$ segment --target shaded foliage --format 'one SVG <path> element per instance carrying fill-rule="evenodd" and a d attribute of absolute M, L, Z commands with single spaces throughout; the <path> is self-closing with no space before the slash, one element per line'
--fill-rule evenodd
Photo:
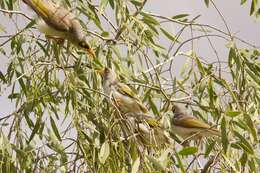
<path fill-rule="evenodd" d="M 0 53 L 2 58 L 8 59 L 8 67 L 0 71 L 1 93 L 8 93 L 8 97 L 15 105 L 15 109 L 12 114 L 0 116 L 0 165 L 3 172 L 75 172 L 79 171 L 86 172 L 189 172 L 199 170 L 209 160 L 210 166 L 202 170 L 236 172 L 259 172 L 260 163 L 259 148 L 259 96 L 260 74 L 259 48 L 236 37 L 221 29 L 208 25 L 199 23 L 199 17 L 188 14 L 178 14 L 168 17 L 148 12 L 143 8 L 148 1 L 137 1 L 103 0 L 96 2 L 81 0 L 72 3 L 66 0 L 63 4 L 73 9 L 74 13 L 78 15 L 82 21 L 91 44 L 94 48 L 97 58 L 91 61 L 84 52 L 68 44 L 61 45 L 53 40 L 46 40 L 35 28 L 35 20 L 30 21 L 21 14 L 18 19 L 12 11 L 5 12 L 6 17 L 16 24 L 20 20 L 26 21 L 26 25 L 22 27 L 17 27 L 17 34 L 12 35 L 0 43 Z M 181 103 L 188 106 L 188 111 L 198 118 L 217 126 L 221 133 L 221 139 L 217 140 L 208 139 L 203 140 L 200 147 L 196 142 L 191 142 L 189 146 L 182 146 L 177 142 L 159 147 L 155 146 L 140 146 L 136 138 L 125 137 L 119 119 L 102 89 L 102 80 L 96 70 L 105 65 L 114 68 L 120 77 L 121 81 L 127 83 L 140 95 L 143 102 L 157 118 L 168 121 L 171 115 L 163 113 L 162 108 L 166 101 Z M 12 10 L 18 9 L 22 2 L 5 0 L 0 2 L 2 9 Z M 221 60 L 213 45 L 215 39 L 221 39 L 223 43 L 220 48 L 230 52 Z M 200 49 L 210 49 L 215 57 L 213 61 L 208 60 L 209 57 L 201 53 Z M 252 0 L 253 6 L 250 14 L 257 14 L 256 1 Z M 175 27 L 177 32 L 173 34 L 168 25 Z M 201 43 L 201 40 L 206 42 L 208 47 Z M 243 46 L 238 47 L 237 42 Z M 3 25 L 0 30 L 5 30 Z M 187 36 L 186 32 L 192 33 Z"/>

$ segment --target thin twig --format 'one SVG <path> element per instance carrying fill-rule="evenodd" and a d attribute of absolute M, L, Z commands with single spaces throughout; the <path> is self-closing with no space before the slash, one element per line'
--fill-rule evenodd
<path fill-rule="evenodd" d="M 24 13 L 22 11 L 18 11 L 10 10 L 0 9 L 1 12 L 11 14 L 16 14 L 21 15 L 28 19 L 32 21 L 34 19 L 28 16 Z"/>
<path fill-rule="evenodd" d="M 168 63 L 169 62 L 171 62 L 175 57 L 179 51 L 182 46 L 188 42 L 193 41 L 191 40 L 199 39 L 205 37 L 217 37 L 222 38 L 226 40 L 227 40 L 226 38 L 220 35 L 213 34 L 209 34 L 207 35 L 203 35 L 194 37 L 186 40 L 181 43 L 174 53 L 172 57 L 171 57 L 165 61 L 156 65 L 155 65 L 151 68 L 139 74 L 137 74 L 138 77 L 142 75 L 142 73 L 148 73 L 154 70 L 155 70 L 160 67 Z"/>

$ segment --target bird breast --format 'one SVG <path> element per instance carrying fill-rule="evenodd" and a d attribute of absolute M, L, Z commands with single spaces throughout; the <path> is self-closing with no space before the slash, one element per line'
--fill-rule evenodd
<path fill-rule="evenodd" d="M 180 136 L 184 139 L 185 139 L 193 135 L 194 134 L 199 132 L 201 130 L 199 130 L 195 128 L 187 128 L 179 126 L 174 125 L 173 128 L 173 133 L 175 133 Z M 200 135 L 202 134 L 197 134 Z"/>
<path fill-rule="evenodd" d="M 110 83 L 105 83 L 103 87 L 105 94 L 110 97 L 112 96 L 113 97 L 110 99 L 114 99 L 116 102 L 116 104 L 122 112 L 127 113 L 138 113 L 143 112 L 140 109 L 140 108 L 135 99 L 130 97 L 126 95 L 124 95 L 117 91 L 116 87 L 112 85 L 108 84 Z"/>
<path fill-rule="evenodd" d="M 57 30 L 49 25 L 47 24 L 46 23 L 44 20 L 40 19 L 37 22 L 37 29 L 41 32 L 48 36 L 52 36 L 56 38 L 56 37 L 69 40 L 71 42 L 74 44 L 77 44 L 77 40 L 76 39 L 71 33 L 63 31 Z"/>

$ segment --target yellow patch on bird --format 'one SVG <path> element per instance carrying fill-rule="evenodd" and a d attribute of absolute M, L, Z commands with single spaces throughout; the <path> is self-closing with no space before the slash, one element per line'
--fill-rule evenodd
<path fill-rule="evenodd" d="M 45 18 L 49 17 L 50 9 L 48 9 L 46 4 L 44 3 L 47 3 L 41 0 L 31 0 L 32 5 L 34 6 L 35 10 L 37 10 L 37 12 L 41 14 L 41 16 L 45 17 Z"/>

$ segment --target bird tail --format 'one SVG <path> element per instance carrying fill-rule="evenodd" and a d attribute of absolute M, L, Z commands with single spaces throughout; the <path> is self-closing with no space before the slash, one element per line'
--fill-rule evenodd
<path fill-rule="evenodd" d="M 23 0 L 23 2 L 32 8 L 37 14 L 43 18 L 47 19 L 51 11 L 53 12 L 55 9 L 53 5 L 53 3 L 49 2 L 48 2 L 45 0 Z"/>

